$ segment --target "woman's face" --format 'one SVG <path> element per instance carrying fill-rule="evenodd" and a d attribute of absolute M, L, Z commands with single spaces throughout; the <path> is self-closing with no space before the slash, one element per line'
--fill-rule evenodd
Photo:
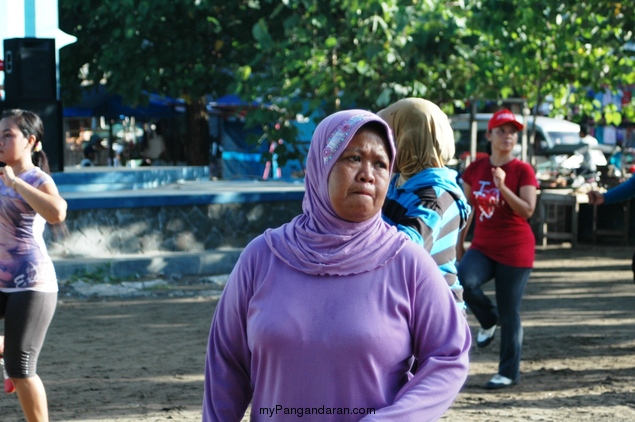
<path fill-rule="evenodd" d="M 345 220 L 355 222 L 363 222 L 373 217 L 381 210 L 389 184 L 390 172 L 389 168 L 390 164 L 388 150 L 384 140 L 378 133 L 370 129 L 362 128 L 354 136 L 334 165 L 330 173 L 328 183 L 329 196 L 333 207 L 338 216 Z"/>
<path fill-rule="evenodd" d="M 518 140 L 518 129 L 511 123 L 505 123 L 503 125 L 493 128 L 487 136 L 491 143 L 492 149 L 505 153 L 511 153 Z"/>
<path fill-rule="evenodd" d="M 16 123 L 13 118 L 8 117 L 0 120 L 0 160 L 8 164 L 11 164 L 20 159 L 21 157 L 29 147 L 29 139 L 25 137 Z"/>

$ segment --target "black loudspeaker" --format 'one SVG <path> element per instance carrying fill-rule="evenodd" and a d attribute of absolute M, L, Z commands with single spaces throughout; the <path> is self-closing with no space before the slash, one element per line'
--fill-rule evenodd
<path fill-rule="evenodd" d="M 50 170 L 52 172 L 62 172 L 64 168 L 64 153 L 65 143 L 63 125 L 63 109 L 60 101 L 54 100 L 49 101 L 29 100 L 24 99 L 18 101 L 8 100 L 4 102 L 0 102 L 0 111 L 17 108 L 31 111 L 39 115 L 43 122 L 44 128 L 44 134 L 43 149 L 48 159 Z"/>
<path fill-rule="evenodd" d="M 54 39 L 42 38 L 13 38 L 4 40 L 4 88 L 6 101 L 18 101 L 22 99 L 56 101 L 57 97 L 56 52 Z"/>

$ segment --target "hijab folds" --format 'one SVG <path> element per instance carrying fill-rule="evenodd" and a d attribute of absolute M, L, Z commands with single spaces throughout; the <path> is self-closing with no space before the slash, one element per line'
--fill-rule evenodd
<path fill-rule="evenodd" d="M 443 167 L 453 157 L 455 150 L 454 135 L 447 116 L 439 107 L 430 101 L 419 98 L 407 98 L 398 101 L 385 109 L 378 112 L 379 116 L 386 121 L 394 133 L 397 152 L 397 157 L 395 161 L 395 171 L 400 174 L 400 179 L 397 183 L 398 187 L 414 175 L 427 168 L 436 167 Z"/>
<path fill-rule="evenodd" d="M 331 170 L 346 147 L 358 130 L 365 124 L 371 122 L 379 122 L 386 131 L 386 137 L 389 141 L 390 166 L 394 163 L 395 149 L 390 129 L 386 123 L 375 114 L 362 110 L 339 111 L 327 117 L 315 128 L 307 157 L 305 181 L 305 194 L 303 200 L 303 213 L 288 223 L 276 229 L 268 229 L 264 234 L 265 240 L 274 254 L 288 265 L 304 273 L 315 275 L 349 275 L 362 273 L 383 266 L 399 253 L 408 239 L 392 227 L 383 222 L 380 211 L 371 219 L 359 223 L 347 221 L 340 218 L 333 209 L 328 192 L 328 181 Z"/>

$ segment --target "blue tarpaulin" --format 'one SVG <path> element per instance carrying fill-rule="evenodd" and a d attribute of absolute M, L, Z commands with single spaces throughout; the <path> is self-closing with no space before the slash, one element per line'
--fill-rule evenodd
<path fill-rule="evenodd" d="M 64 108 L 64 117 L 104 117 L 109 118 L 134 117 L 140 119 L 156 119 L 160 118 L 173 117 L 180 113 L 184 112 L 185 102 L 179 99 L 174 99 L 160 96 L 156 94 L 148 94 L 149 100 L 147 106 L 138 106 L 134 107 L 125 104 L 121 96 L 110 94 L 104 86 L 86 88 L 83 94 L 81 102 Z"/>

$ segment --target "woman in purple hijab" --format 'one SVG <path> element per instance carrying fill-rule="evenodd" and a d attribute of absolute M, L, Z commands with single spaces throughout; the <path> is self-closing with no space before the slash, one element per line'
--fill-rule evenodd
<path fill-rule="evenodd" d="M 206 359 L 203 421 L 240 421 L 251 401 L 251 420 L 328 421 L 426 421 L 439 419 L 455 399 L 467 376 L 471 337 L 465 319 L 459 311 L 439 269 L 428 254 L 422 254 L 419 246 L 382 221 L 380 213 L 388 187 L 395 151 L 390 129 L 378 115 L 362 110 L 347 110 L 330 115 L 319 124 L 314 133 L 307 159 L 303 213 L 285 225 L 265 232 L 246 247 L 230 276 L 213 318 Z M 415 356 L 420 365 L 415 374 L 408 372 Z"/>

